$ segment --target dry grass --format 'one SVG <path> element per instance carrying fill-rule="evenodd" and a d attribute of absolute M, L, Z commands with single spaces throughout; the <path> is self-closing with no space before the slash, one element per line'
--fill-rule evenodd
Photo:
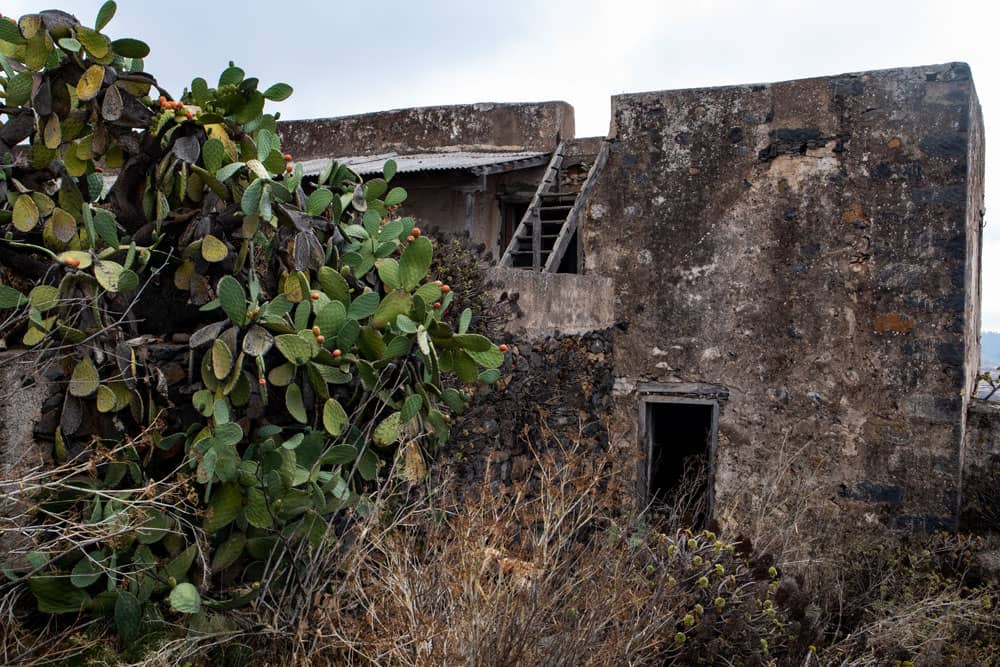
<path fill-rule="evenodd" d="M 488 485 L 459 493 L 447 484 L 389 484 L 375 500 L 370 515 L 336 519 L 327 542 L 313 549 L 300 542 L 282 555 L 286 576 L 271 562 L 262 597 L 249 607 L 194 617 L 182 628 L 176 616 L 147 622 L 143 643 L 117 652 L 106 623 L 82 624 L 67 618 L 29 627 L 16 608 L 31 600 L 11 592 L 4 600 L 6 640 L 21 648 L 45 646 L 8 663 L 41 664 L 74 651 L 87 651 L 91 664 L 432 665 L 802 665 L 992 664 L 1000 631 L 996 615 L 997 586 L 971 567 L 975 553 L 996 544 L 946 536 L 824 546 L 820 557 L 790 561 L 788 552 L 768 555 L 682 525 L 698 508 L 683 494 L 647 513 L 629 514 L 615 509 L 619 487 L 610 461 L 575 449 L 554 447 L 536 456 L 536 479 L 528 486 L 497 490 Z M 758 532 L 771 525 L 770 547 L 794 543 L 796 526 L 760 511 Z M 807 511 L 776 503 L 781 516 L 805 516 Z"/>
<path fill-rule="evenodd" d="M 303 621 L 293 654 L 320 664 L 439 665 L 533 665 L 690 664 L 696 655 L 711 660 L 740 655 L 742 664 L 765 664 L 786 650 L 787 634 L 772 598 L 776 587 L 769 579 L 754 578 L 748 562 L 710 533 L 693 533 L 640 517 L 610 516 L 606 507 L 610 466 L 595 465 L 580 453 L 563 451 L 539 456 L 540 493 L 530 498 L 517 491 L 494 497 L 487 488 L 457 500 L 450 493 L 421 498 L 392 512 L 384 505 L 379 529 L 365 528 L 337 562 L 330 586 Z"/>

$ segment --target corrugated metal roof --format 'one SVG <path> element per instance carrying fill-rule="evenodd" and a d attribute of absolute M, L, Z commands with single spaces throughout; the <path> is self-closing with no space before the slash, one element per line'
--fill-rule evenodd
<path fill-rule="evenodd" d="M 438 170 L 466 170 L 478 175 L 506 172 L 547 164 L 551 154 L 542 152 L 490 152 L 454 151 L 452 152 L 420 153 L 401 155 L 394 152 L 375 155 L 337 158 L 338 162 L 345 164 L 361 176 L 381 174 L 386 160 L 393 159 L 397 164 L 397 173 L 411 173 Z M 330 161 L 326 158 L 300 161 L 298 164 L 302 165 L 305 176 L 318 176 Z M 103 179 L 106 187 L 110 189 L 117 177 L 117 173 L 105 173 Z"/>
<path fill-rule="evenodd" d="M 451 152 L 421 153 L 402 155 L 394 152 L 375 155 L 337 158 L 337 161 L 348 166 L 358 174 L 364 176 L 381 173 L 385 162 L 390 159 L 395 160 L 398 173 L 405 173 L 438 170 L 467 170 L 477 174 L 485 174 L 509 171 L 546 164 L 550 154 L 541 152 L 487 152 L 455 151 Z M 314 176 L 321 173 L 328 162 L 325 158 L 300 162 L 306 176 Z"/>

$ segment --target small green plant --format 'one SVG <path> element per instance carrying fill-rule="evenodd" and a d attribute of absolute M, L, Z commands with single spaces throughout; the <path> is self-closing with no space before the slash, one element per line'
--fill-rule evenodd
<path fill-rule="evenodd" d="M 505 356 L 495 343 L 471 330 L 473 311 L 451 312 L 455 291 L 430 278 L 434 244 L 398 212 L 408 193 L 391 185 L 397 165 L 386 161 L 382 176 L 365 182 L 347 166 L 331 161 L 315 181 L 281 148 L 276 114 L 265 113 L 265 102 L 285 100 L 293 90 L 284 82 L 265 87 L 230 62 L 213 87 L 198 77 L 176 101 L 142 67 L 149 47 L 134 38 L 112 39 L 102 32 L 117 8 L 107 1 L 91 29 L 62 11 L 46 11 L 0 22 L 0 57 L 4 123 L 0 128 L 0 265 L 8 266 L 30 289 L 0 285 L 0 335 L 10 344 L 39 350 L 65 366 L 68 380 L 55 441 L 55 459 L 72 463 L 65 476 L 27 489 L 56 538 L 30 554 L 31 571 L 7 577 L 30 587 L 40 611 L 52 614 L 84 612 L 112 617 L 123 641 L 139 638 L 143 624 L 171 615 L 193 618 L 254 601 L 265 588 L 293 585 L 297 550 L 327 545 L 340 516 L 368 513 L 368 495 L 391 469 L 410 482 L 420 482 L 426 473 L 425 453 L 447 440 L 452 415 L 463 411 L 470 397 L 463 386 L 497 381 Z M 189 332 L 186 381 L 168 382 L 168 363 L 149 352 L 149 338 Z M 167 330 L 142 330 L 143 319 L 169 324 Z M 88 527 L 85 539 L 69 530 L 70 525 Z"/>

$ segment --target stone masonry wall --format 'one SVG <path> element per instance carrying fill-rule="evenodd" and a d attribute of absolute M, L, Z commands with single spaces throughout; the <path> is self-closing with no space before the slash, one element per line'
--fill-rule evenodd
<path fill-rule="evenodd" d="M 611 444 L 626 451 L 637 447 L 637 386 L 643 382 L 724 384 L 731 394 L 721 407 L 715 478 L 716 506 L 722 523 L 739 523 L 736 512 L 761 503 L 778 479 L 772 473 L 797 467 L 810 473 L 809 496 L 820 512 L 850 509 L 848 515 L 891 526 L 929 528 L 955 525 L 959 506 L 965 409 L 977 366 L 979 236 L 982 199 L 982 120 L 968 66 L 956 63 L 770 84 L 615 96 L 610 157 L 584 217 L 586 271 L 614 279 L 616 332 L 614 339 L 615 401 Z"/>
<path fill-rule="evenodd" d="M 612 405 L 611 333 L 607 331 L 595 331 L 580 335 L 560 335 L 529 340 L 514 337 L 507 339 L 511 349 L 500 380 L 495 385 L 479 387 L 467 413 L 458 418 L 452 428 L 452 436 L 443 453 L 445 476 L 450 475 L 463 488 L 474 488 L 482 480 L 490 483 L 495 494 L 537 494 L 540 477 L 536 458 L 548 454 L 568 464 L 597 467 L 609 448 L 608 423 Z M 609 500 L 619 500 L 615 494 L 609 494 Z"/>

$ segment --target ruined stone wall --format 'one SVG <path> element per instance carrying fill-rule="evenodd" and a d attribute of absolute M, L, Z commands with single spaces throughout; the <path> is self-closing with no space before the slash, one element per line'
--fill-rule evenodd
<path fill-rule="evenodd" d="M 482 480 L 491 484 L 494 493 L 536 495 L 541 481 L 537 457 L 548 456 L 565 465 L 600 467 L 609 445 L 608 422 L 612 405 L 611 333 L 605 330 L 578 335 L 549 336 L 532 340 L 515 337 L 507 338 L 510 349 L 501 379 L 495 384 L 478 387 L 468 412 L 455 421 L 450 440 L 442 454 L 442 469 L 434 473 L 452 478 L 463 489 L 475 489 Z M 610 493 L 609 498 L 618 499 L 618 494 Z"/>
<path fill-rule="evenodd" d="M 810 498 L 820 511 L 850 508 L 876 523 L 929 528 L 955 525 L 959 502 L 965 406 L 977 358 L 978 244 L 982 198 L 982 121 L 968 67 L 957 63 L 761 85 L 623 95 L 613 98 L 611 155 L 584 216 L 586 270 L 615 280 L 615 409 L 611 444 L 628 452 L 638 443 L 637 386 L 646 381 L 724 385 L 731 393 L 721 406 L 715 465 L 716 506 L 722 523 L 738 523 L 739 512 L 760 504 L 784 472 L 797 467 L 810 476 Z"/>
<path fill-rule="evenodd" d="M 985 170 L 985 141 L 983 124 L 981 120 L 982 110 L 974 93 L 969 101 L 969 116 L 976 121 L 968 124 L 967 160 L 966 217 L 968 233 L 966 239 L 965 304 L 964 308 L 965 330 L 965 391 L 962 396 L 966 409 L 962 412 L 967 418 L 977 390 L 981 359 L 981 290 L 982 238 L 981 229 L 984 223 L 985 208 L 983 199 Z M 966 437 L 961 450 L 960 469 L 964 471 L 966 461 L 970 455 L 974 465 L 982 462 L 977 456 L 978 452 L 966 452 Z M 967 479 L 963 472 L 963 480 Z"/>
<path fill-rule="evenodd" d="M 300 160 L 328 157 L 332 154 L 343 156 L 375 155 L 391 151 L 418 152 L 450 146 L 490 147 L 508 150 L 552 151 L 558 138 L 573 138 L 575 129 L 573 107 L 564 102 L 510 104 L 487 103 L 403 109 L 335 118 L 288 121 L 279 123 L 278 130 L 284 149 Z"/>
<path fill-rule="evenodd" d="M 408 199 L 399 213 L 414 218 L 421 229 L 435 236 L 466 237 L 474 244 L 484 244 L 495 253 L 499 236 L 500 211 L 496 196 L 497 178 L 494 174 L 483 179 L 453 172 L 429 172 L 412 174 L 399 174 L 393 180 L 393 185 L 403 187 L 408 192 Z"/>

